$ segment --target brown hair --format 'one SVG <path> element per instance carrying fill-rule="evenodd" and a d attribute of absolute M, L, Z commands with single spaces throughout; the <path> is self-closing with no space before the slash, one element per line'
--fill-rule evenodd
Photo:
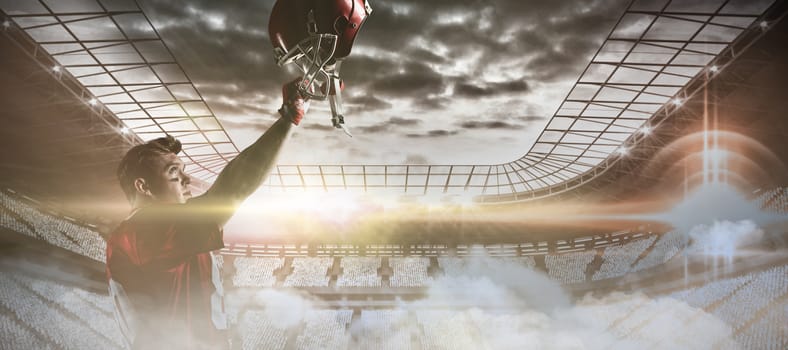
<path fill-rule="evenodd" d="M 135 197 L 136 191 L 134 187 L 134 180 L 140 177 L 146 179 L 154 172 L 152 158 L 170 153 L 177 154 L 181 151 L 182 147 L 181 142 L 170 135 L 167 136 L 155 139 L 143 144 L 137 145 L 131 148 L 122 159 L 117 170 L 117 176 L 121 187 L 130 203 Z"/>

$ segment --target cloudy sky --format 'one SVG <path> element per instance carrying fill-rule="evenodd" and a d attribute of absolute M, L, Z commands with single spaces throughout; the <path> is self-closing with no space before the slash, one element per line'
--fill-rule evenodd
<path fill-rule="evenodd" d="M 315 102 L 305 120 L 296 131 L 280 157 L 280 164 L 492 164 L 510 161 L 525 154 L 626 7 L 625 0 L 562 1 L 508 0 L 504 1 L 416 0 L 372 0 L 373 13 L 364 25 L 349 58 L 343 63 L 342 74 L 347 86 L 343 95 L 346 107 L 346 123 L 355 137 L 350 138 L 331 126 L 328 102 Z M 274 62 L 267 29 L 272 0 L 218 2 L 206 0 L 183 3 L 164 0 L 142 0 L 141 6 L 238 146 L 242 148 L 254 141 L 276 118 L 276 111 L 281 103 L 281 84 L 297 75 L 295 70 L 278 67 Z"/>

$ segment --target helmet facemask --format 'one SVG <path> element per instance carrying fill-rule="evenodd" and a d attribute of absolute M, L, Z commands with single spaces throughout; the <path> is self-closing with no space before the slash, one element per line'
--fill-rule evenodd
<path fill-rule="evenodd" d="M 334 58 L 337 40 L 337 36 L 333 34 L 318 34 L 310 33 L 310 35 L 295 46 L 289 52 L 285 52 L 280 48 L 276 48 L 275 53 L 278 66 L 284 66 L 290 63 L 294 63 L 303 74 L 303 78 L 299 86 L 299 91 L 303 96 L 318 100 L 325 100 L 329 95 L 326 87 L 330 86 L 331 78 L 339 79 L 336 60 Z"/>
<path fill-rule="evenodd" d="M 297 89 L 303 97 L 316 100 L 329 100 L 331 109 L 333 126 L 349 133 L 345 128 L 341 96 L 341 83 L 339 72 L 342 60 L 349 55 L 354 39 L 361 25 L 372 10 L 367 0 L 278 0 L 273 8 L 269 22 L 269 36 L 274 47 L 274 55 L 278 66 L 284 66 L 292 62 L 304 74 Z"/>

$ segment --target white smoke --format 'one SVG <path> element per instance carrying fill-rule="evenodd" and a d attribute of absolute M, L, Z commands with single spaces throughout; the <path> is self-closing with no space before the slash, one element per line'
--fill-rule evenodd
<path fill-rule="evenodd" d="M 729 326 L 704 311 L 667 297 L 653 298 L 641 293 L 630 294 L 613 293 L 600 298 L 588 295 L 573 303 L 559 284 L 543 274 L 517 263 L 481 257 L 470 259 L 465 273 L 437 278 L 429 284 L 425 298 L 415 301 L 401 302 L 397 308 L 390 311 L 390 322 L 364 317 L 356 318 L 344 336 L 350 349 L 387 348 L 400 348 L 411 343 L 410 339 L 417 336 L 423 347 L 445 349 L 638 349 L 645 348 L 692 349 L 737 348 Z M 319 302 L 302 294 L 279 291 L 264 291 L 257 294 L 257 300 L 278 327 L 290 327 L 300 322 L 292 322 L 293 318 L 308 315 Z M 288 331 L 303 332 L 296 328 Z"/>
<path fill-rule="evenodd" d="M 760 243 L 764 236 L 764 232 L 751 220 L 742 220 L 740 221 L 716 221 L 710 225 L 698 225 L 692 228 L 688 234 L 691 239 L 691 243 L 688 249 L 688 253 L 699 253 L 715 255 L 733 256 L 737 249 Z"/>

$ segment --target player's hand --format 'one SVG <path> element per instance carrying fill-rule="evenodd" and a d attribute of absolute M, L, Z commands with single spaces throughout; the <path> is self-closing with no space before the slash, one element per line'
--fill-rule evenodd
<path fill-rule="evenodd" d="M 299 77 L 290 82 L 283 85 L 282 89 L 283 101 L 282 106 L 278 111 L 282 117 L 286 117 L 295 125 L 299 125 L 299 124 L 308 110 L 310 102 L 307 98 L 301 95 L 298 88 L 302 78 Z"/>

